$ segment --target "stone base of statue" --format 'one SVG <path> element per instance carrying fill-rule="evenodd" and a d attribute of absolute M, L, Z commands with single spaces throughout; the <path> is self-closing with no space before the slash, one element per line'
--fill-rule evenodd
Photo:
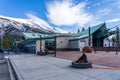
<path fill-rule="evenodd" d="M 72 62 L 72 67 L 82 69 L 92 68 L 92 63 L 90 62 L 83 63 L 79 63 L 75 61 Z"/>
<path fill-rule="evenodd" d="M 85 53 L 83 53 L 81 57 L 76 61 L 73 61 L 72 63 L 72 67 L 77 68 L 84 69 L 88 68 L 92 68 L 92 63 L 87 60 L 87 57 Z"/>

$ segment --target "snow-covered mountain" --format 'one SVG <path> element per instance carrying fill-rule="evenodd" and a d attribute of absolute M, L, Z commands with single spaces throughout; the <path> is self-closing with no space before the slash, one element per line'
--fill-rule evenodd
<path fill-rule="evenodd" d="M 60 29 L 58 29 L 54 28 L 49 25 L 48 23 L 41 19 L 37 17 L 32 15 L 28 15 L 29 18 L 28 19 L 14 18 L 4 16 L 0 16 L 0 33 L 3 34 L 8 34 L 6 33 L 13 34 L 18 34 L 19 35 L 23 32 L 32 32 L 47 33 L 66 33 L 68 32 Z"/>

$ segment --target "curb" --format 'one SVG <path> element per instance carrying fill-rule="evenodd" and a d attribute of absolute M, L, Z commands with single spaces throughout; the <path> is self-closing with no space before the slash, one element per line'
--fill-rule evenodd
<path fill-rule="evenodd" d="M 12 68 L 8 59 L 7 58 L 8 69 L 10 77 L 10 80 L 15 80 L 15 76 L 14 76 Z"/>
<path fill-rule="evenodd" d="M 11 80 L 24 80 L 22 76 L 16 66 L 12 60 L 8 58 L 7 61 L 9 65 L 9 71 Z"/>

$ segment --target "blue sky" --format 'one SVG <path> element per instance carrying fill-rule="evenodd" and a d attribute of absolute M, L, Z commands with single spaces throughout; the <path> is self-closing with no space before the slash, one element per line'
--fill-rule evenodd
<path fill-rule="evenodd" d="M 120 24 L 120 0 L 0 0 L 0 15 L 12 17 L 17 18 L 27 18 L 27 14 L 30 14 L 36 16 L 41 19 L 42 19 L 48 23 L 53 27 L 56 27 L 61 28 L 66 30 L 75 31 L 73 32 L 77 31 L 78 27 L 80 29 L 83 27 L 87 28 L 87 27 L 99 24 L 105 22 L 107 23 L 107 27 L 111 27 Z"/>

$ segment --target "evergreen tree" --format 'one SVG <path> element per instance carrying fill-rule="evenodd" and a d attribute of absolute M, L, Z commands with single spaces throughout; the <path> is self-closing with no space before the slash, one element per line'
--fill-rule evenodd
<path fill-rule="evenodd" d="M 81 31 L 85 31 L 85 30 L 84 26 Z"/>
<path fill-rule="evenodd" d="M 79 27 L 77 33 L 80 33 Z"/>

